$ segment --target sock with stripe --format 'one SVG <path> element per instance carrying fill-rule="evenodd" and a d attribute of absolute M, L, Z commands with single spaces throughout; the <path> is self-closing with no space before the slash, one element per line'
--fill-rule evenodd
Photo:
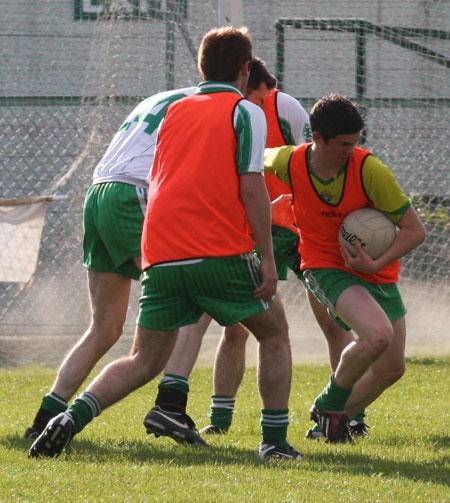
<path fill-rule="evenodd" d="M 282 409 L 276 410 L 266 409 L 262 409 L 261 414 L 261 425 L 263 441 L 267 441 L 274 444 L 279 448 L 284 448 L 287 444 L 287 430 L 289 423 L 288 415 L 289 409 Z"/>
<path fill-rule="evenodd" d="M 210 424 L 213 426 L 226 431 L 229 429 L 232 423 L 232 418 L 234 410 L 235 402 L 235 398 L 222 395 L 212 395 L 211 399 L 212 399 L 210 418 Z"/>
<path fill-rule="evenodd" d="M 40 407 L 34 419 L 32 427 L 40 431 L 42 431 L 50 420 L 51 419 L 60 413 L 65 411 L 68 407 L 68 403 L 60 396 L 53 392 L 48 392 L 42 399 Z"/>
<path fill-rule="evenodd" d="M 187 378 L 173 374 L 165 374 L 158 385 L 158 394 L 154 403 L 163 409 L 168 411 L 185 413 L 189 389 L 189 384 Z"/>
<path fill-rule="evenodd" d="M 79 433 L 85 426 L 101 413 L 102 409 L 99 401 L 95 395 L 89 392 L 83 392 L 79 397 L 78 396 L 66 411 L 70 413 L 74 420 L 75 425 L 74 430 L 75 434 Z"/>
<path fill-rule="evenodd" d="M 329 382 L 320 395 L 317 396 L 314 402 L 315 407 L 320 410 L 340 412 L 345 410 L 346 403 L 352 391 L 352 387 L 348 388 L 342 388 L 337 385 L 334 380 L 334 374 L 332 374 Z"/>

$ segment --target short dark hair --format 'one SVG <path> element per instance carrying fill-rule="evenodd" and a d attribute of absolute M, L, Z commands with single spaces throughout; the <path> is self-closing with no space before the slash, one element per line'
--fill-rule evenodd
<path fill-rule="evenodd" d="M 277 84 L 277 78 L 270 73 L 265 65 L 266 65 L 265 61 L 257 57 L 253 56 L 250 63 L 250 73 L 247 86 L 247 94 L 259 88 L 263 82 L 266 84 L 268 89 L 274 89 Z"/>
<path fill-rule="evenodd" d="M 337 94 L 331 94 L 318 100 L 314 105 L 311 111 L 310 118 L 310 123 L 312 132 L 318 132 L 325 142 L 341 134 L 353 134 L 361 131 L 364 127 L 364 121 L 361 112 L 356 105 L 344 96 Z"/>
<path fill-rule="evenodd" d="M 203 37 L 198 54 L 198 67 L 200 74 L 207 80 L 229 82 L 233 82 L 238 78 L 239 72 L 242 66 L 246 61 L 250 61 L 252 57 L 252 43 L 246 26 L 238 29 L 228 26 L 211 30 Z"/>

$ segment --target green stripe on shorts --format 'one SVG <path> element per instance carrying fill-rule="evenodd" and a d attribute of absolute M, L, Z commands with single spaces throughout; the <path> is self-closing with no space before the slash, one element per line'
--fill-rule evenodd
<path fill-rule="evenodd" d="M 308 288 L 314 295 L 327 309 L 331 317 L 342 327 L 348 330 L 351 328 L 336 316 L 335 311 L 336 302 L 341 293 L 348 287 L 358 285 L 366 289 L 369 293 L 385 312 L 390 321 L 394 321 L 405 315 L 407 311 L 403 303 L 400 292 L 396 283 L 370 283 L 361 278 L 343 270 L 331 268 L 325 268 L 321 269 L 305 269 L 303 273 Z"/>
<path fill-rule="evenodd" d="M 190 264 L 168 264 L 152 267 L 143 272 L 138 325 L 151 329 L 170 330 L 197 322 L 201 315 L 206 312 L 221 325 L 226 326 L 232 325 L 267 308 L 268 303 L 254 298 L 254 292 L 261 282 L 259 271 L 259 262 L 253 253 L 229 257 L 206 258 Z"/>

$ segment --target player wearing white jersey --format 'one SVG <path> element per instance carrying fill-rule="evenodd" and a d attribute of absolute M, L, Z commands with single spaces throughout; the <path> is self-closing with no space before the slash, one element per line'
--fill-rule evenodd
<path fill-rule="evenodd" d="M 140 244 L 147 197 L 147 180 L 152 163 L 158 128 L 168 106 L 174 101 L 194 93 L 196 86 L 156 94 L 140 102 L 126 119 L 111 141 L 104 155 L 94 170 L 92 184 L 87 193 L 83 210 L 84 229 L 83 252 L 83 263 L 86 268 L 91 308 L 91 321 L 89 327 L 63 361 L 50 392 L 45 395 L 31 427 L 26 430 L 25 437 L 34 439 L 42 432 L 49 420 L 67 408 L 68 402 L 79 388 L 101 357 L 112 347 L 122 334 L 127 312 L 132 278 L 138 280 L 140 276 Z"/>
<path fill-rule="evenodd" d="M 148 98 L 139 103 L 129 115 L 114 136 L 101 160 L 96 167 L 93 174 L 93 184 L 117 181 L 134 185 L 147 187 L 148 181 L 149 169 L 153 161 L 154 148 L 156 143 L 158 128 L 169 104 L 176 100 L 192 94 L 197 90 L 196 86 L 158 93 Z"/>
<path fill-rule="evenodd" d="M 281 91 L 276 94 L 276 110 L 281 129 L 286 142 L 286 144 L 294 144 L 296 145 L 311 139 L 311 130 L 309 120 L 309 115 L 301 103 L 297 99 L 290 95 Z"/>

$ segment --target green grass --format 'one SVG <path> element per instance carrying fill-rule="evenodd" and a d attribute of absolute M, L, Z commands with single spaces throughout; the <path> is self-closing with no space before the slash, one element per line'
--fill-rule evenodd
<path fill-rule="evenodd" d="M 182 447 L 169 439 L 147 436 L 141 421 L 153 403 L 157 387 L 157 379 L 106 411 L 72 441 L 72 452 L 57 459 L 32 460 L 27 458 L 28 441 L 22 438 L 24 430 L 30 423 L 41 398 L 53 381 L 55 369 L 23 368 L 10 370 L 0 369 L 1 394 L 0 413 L 0 502 L 162 502 L 166 503 L 297 502 L 433 502 L 450 502 L 450 408 L 449 404 L 450 358 L 408 359 L 406 376 L 369 407 L 367 421 L 372 425 L 370 438 L 357 441 L 354 445 L 329 445 L 322 441 L 306 441 L 303 436 L 310 425 L 308 411 L 313 399 L 327 381 L 330 369 L 325 365 L 303 365 L 295 367 L 291 395 L 289 441 L 306 456 L 302 462 L 272 460 L 262 463 L 258 459 L 260 405 L 256 388 L 254 369 L 248 369 L 238 396 L 233 426 L 228 435 L 208 438 L 211 448 Z M 190 378 L 191 391 L 188 408 L 199 428 L 207 424 L 211 389 L 211 368 L 199 368 Z"/>

